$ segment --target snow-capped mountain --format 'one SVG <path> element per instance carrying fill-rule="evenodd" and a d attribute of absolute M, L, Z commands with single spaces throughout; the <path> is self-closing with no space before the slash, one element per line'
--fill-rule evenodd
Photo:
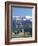
<path fill-rule="evenodd" d="M 15 32 L 17 28 L 18 29 L 22 29 L 23 28 L 25 32 L 32 32 L 32 28 L 31 30 L 32 26 L 32 16 L 13 16 L 12 27 L 12 29 L 13 27 Z M 30 29 L 27 28 L 28 26 L 29 28 Z"/>
<path fill-rule="evenodd" d="M 32 16 L 13 16 L 13 19 L 18 20 L 22 20 L 23 18 L 24 22 L 26 20 L 28 20 L 32 21 Z"/>

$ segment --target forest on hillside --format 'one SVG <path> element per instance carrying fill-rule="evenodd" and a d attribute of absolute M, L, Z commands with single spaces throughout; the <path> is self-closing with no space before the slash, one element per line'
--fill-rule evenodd
<path fill-rule="evenodd" d="M 18 18 L 17 20 L 18 16 L 17 18 L 15 16 L 11 22 L 11 32 L 12 38 L 19 38 L 23 37 L 21 38 L 28 37 L 32 37 L 32 20 L 31 22 L 32 18 L 28 19 L 25 17 L 19 17 L 19 20 Z"/>

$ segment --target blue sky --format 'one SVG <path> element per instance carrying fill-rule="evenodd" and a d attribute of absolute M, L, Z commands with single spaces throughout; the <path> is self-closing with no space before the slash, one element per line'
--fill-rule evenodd
<path fill-rule="evenodd" d="M 12 10 L 12 16 L 32 16 L 32 8 L 23 8 L 13 7 Z"/>

